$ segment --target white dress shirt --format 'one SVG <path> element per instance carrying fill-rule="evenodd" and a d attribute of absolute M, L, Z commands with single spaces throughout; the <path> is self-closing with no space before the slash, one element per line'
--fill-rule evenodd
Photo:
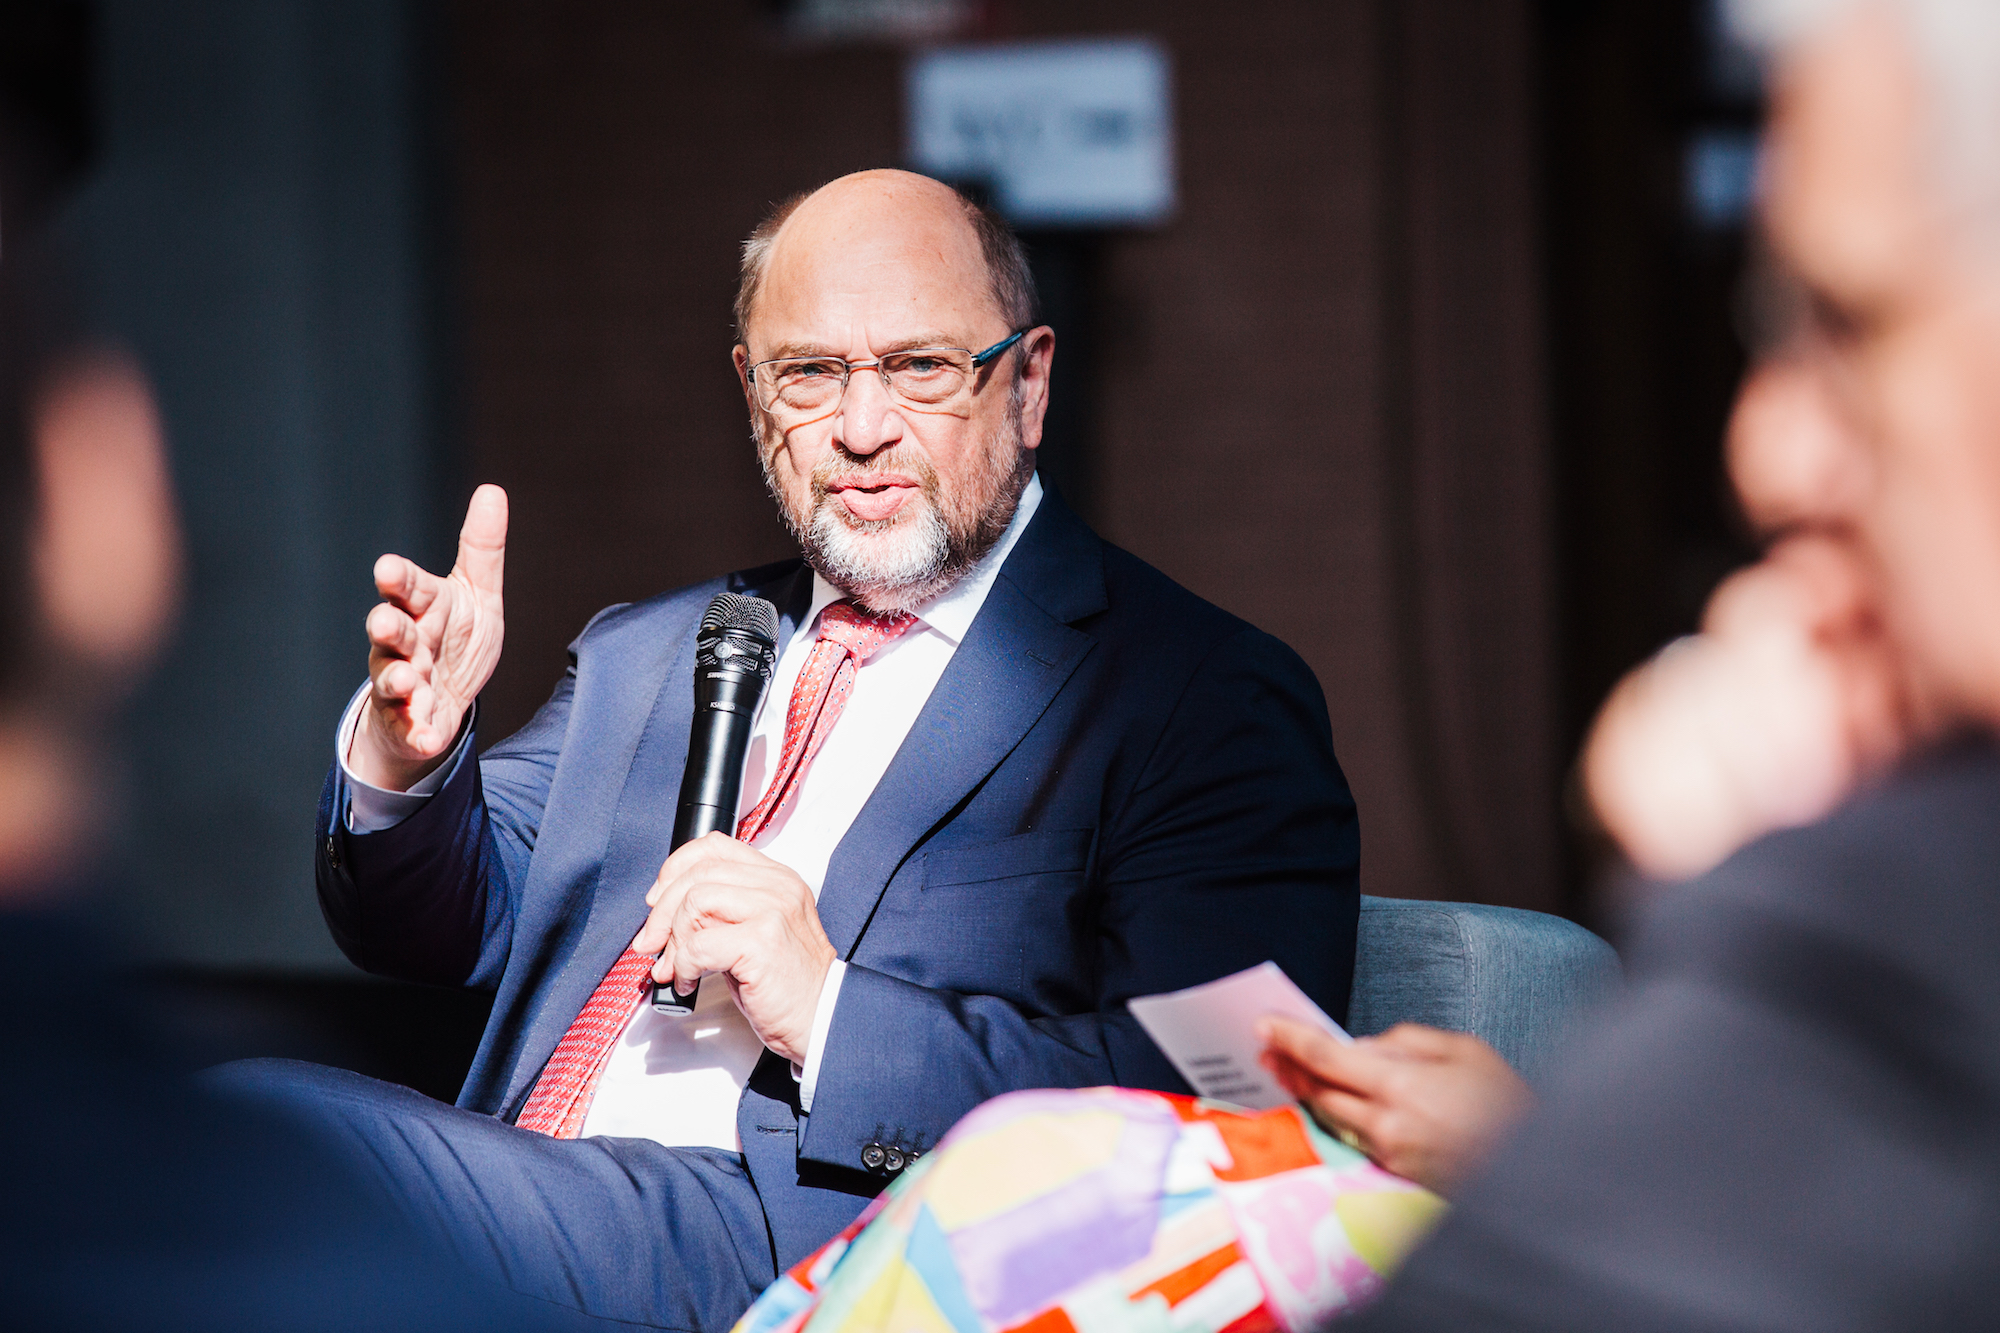
<path fill-rule="evenodd" d="M 818 897 L 831 856 L 887 769 L 982 606 L 1002 565 L 1041 501 L 1039 477 L 1031 479 L 1005 533 L 993 549 L 951 589 L 914 610 L 918 622 L 860 666 L 847 706 L 799 786 L 792 803 L 752 844 L 799 875 Z M 692 1016 L 668 1018 L 643 1005 L 622 1033 L 601 1077 L 580 1133 L 650 1138 L 668 1146 L 707 1146 L 740 1152 L 736 1123 L 737 1103 L 763 1047 L 719 979 L 707 979 Z M 746 760 L 738 818 L 755 808 L 778 762 L 791 691 L 815 643 L 820 611 L 843 595 L 815 573 L 810 610 L 783 651 L 759 712 Z M 347 799 L 347 827 L 363 834 L 393 826 L 422 806 L 462 759 L 456 752 L 407 794 L 371 787 L 348 771 L 345 759 L 367 686 L 362 687 L 343 718 L 337 742 Z M 809 1111 L 845 965 L 836 959 L 822 989 L 800 1082 L 801 1105 Z"/>

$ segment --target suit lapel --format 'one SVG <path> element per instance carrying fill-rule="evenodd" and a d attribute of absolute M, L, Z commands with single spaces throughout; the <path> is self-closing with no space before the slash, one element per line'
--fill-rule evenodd
<path fill-rule="evenodd" d="M 649 805 L 661 808 L 655 822 L 670 828 L 674 790 L 668 786 L 665 759 L 677 743 L 684 754 L 691 706 L 674 707 L 692 689 L 693 635 L 688 633 L 661 675 L 615 802 L 581 924 L 569 931 L 570 943 L 549 978 L 537 989 L 535 1007 L 511 1070 L 502 1110 L 510 1112 L 532 1085 L 560 1039 L 636 931 L 644 916 L 633 917 L 634 894 L 642 902 L 647 884 L 633 884 L 644 829 L 634 827 L 634 818 Z M 645 697 L 634 690 L 635 703 Z"/>
<path fill-rule="evenodd" d="M 634 747 L 607 831 L 586 918 L 555 975 L 540 990 L 537 1004 L 512 1069 L 503 1106 L 510 1110 L 527 1093 L 559 1041 L 646 918 L 644 899 L 669 851 L 675 806 L 685 765 L 693 702 L 694 638 L 705 599 L 699 603 L 653 693 L 652 706 Z M 811 601 L 811 573 L 801 565 L 796 572 L 762 587 L 730 580 L 727 590 L 771 599 L 780 611 L 781 641 L 788 642 Z M 630 692 L 635 703 L 644 698 L 643 691 Z"/>
<path fill-rule="evenodd" d="M 844 957 L 851 953 L 888 883 L 911 853 L 986 779 L 1040 718 L 1094 644 L 1091 636 L 1067 624 L 1104 608 L 1101 554 L 1098 541 L 1050 490 L 1012 553 L 910 732 L 831 859 L 819 901 L 820 918 L 832 945 Z"/>

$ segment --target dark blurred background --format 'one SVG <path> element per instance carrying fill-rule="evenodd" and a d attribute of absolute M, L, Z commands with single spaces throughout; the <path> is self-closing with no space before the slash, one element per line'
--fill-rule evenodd
<path fill-rule="evenodd" d="M 1105 37 L 1149 39 L 1168 66 L 1173 206 L 1151 222 L 1024 225 L 1059 343 L 1046 472 L 1103 534 L 1299 649 L 1319 675 L 1362 815 L 1366 892 L 1532 906 L 1604 926 L 1603 867 L 1569 805 L 1568 767 L 1594 706 L 1621 672 L 1694 623 L 1708 590 L 1748 553 L 1720 472 L 1720 435 L 1740 357 L 1731 300 L 1744 249 L 1759 93 L 1751 64 L 1721 38 L 1710 0 L 1149 0 L 563 0 L 52 0 L 17 0 L 0 20 L 0 55 L 100 321 L 138 350 L 156 380 L 172 439 L 192 550 L 193 588 L 180 639 L 133 716 L 118 904 L 151 965 L 189 1001 L 192 1029 L 216 1054 L 289 1053 L 333 1060 L 450 1096 L 483 1014 L 480 999 L 363 980 L 332 949 L 312 898 L 308 831 L 339 708 L 362 678 L 372 558 L 395 549 L 444 569 L 470 487 L 496 480 L 512 493 L 507 655 L 481 706 L 488 741 L 523 722 L 562 670 L 564 645 L 596 608 L 787 553 L 757 473 L 728 353 L 737 243 L 773 201 L 855 168 L 909 163 L 905 71 L 934 46 Z"/>

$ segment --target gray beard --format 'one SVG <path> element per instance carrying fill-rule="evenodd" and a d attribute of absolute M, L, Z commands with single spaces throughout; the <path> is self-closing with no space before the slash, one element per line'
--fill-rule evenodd
<path fill-rule="evenodd" d="M 885 613 L 913 608 L 950 589 L 994 547 L 1009 525 L 1034 464 L 1032 452 L 1022 448 L 1018 409 L 984 449 L 982 467 L 971 480 L 976 513 L 951 516 L 934 469 L 919 455 L 906 460 L 877 456 L 856 466 L 851 460 L 831 459 L 814 470 L 810 513 L 800 516 L 787 504 L 771 468 L 772 451 L 759 447 L 766 483 L 787 525 L 814 571 L 867 611 Z M 877 521 L 857 520 L 826 489 L 834 478 L 867 472 L 874 461 L 917 475 L 925 502 L 915 510 Z"/>
<path fill-rule="evenodd" d="M 815 486 L 816 503 L 809 527 L 796 533 L 809 563 L 826 581 L 872 610 L 902 609 L 928 599 L 955 582 L 976 559 L 955 542 L 934 501 L 924 504 L 920 513 L 878 522 L 856 521 Z M 885 547 L 878 535 L 897 532 L 898 539 Z"/>

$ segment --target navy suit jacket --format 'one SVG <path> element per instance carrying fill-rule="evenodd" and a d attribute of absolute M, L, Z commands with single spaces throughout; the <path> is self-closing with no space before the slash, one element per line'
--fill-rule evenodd
<path fill-rule="evenodd" d="M 1028 525 L 909 735 L 831 859 L 818 903 L 825 931 L 848 967 L 807 1116 L 787 1065 L 767 1052 L 739 1105 L 739 1133 L 782 1269 L 848 1223 L 886 1178 L 863 1169 L 862 1150 L 873 1142 L 921 1153 L 974 1105 L 1011 1089 L 1113 1085 L 1188 1090 L 1124 1008 L 1128 998 L 1196 984 L 1272 958 L 1332 1015 L 1345 1014 L 1358 913 L 1356 818 L 1316 679 L 1294 652 L 1097 537 L 1051 492 Z M 788 639 L 810 605 L 810 572 L 796 559 L 600 612 L 571 646 L 570 668 L 529 725 L 456 771 L 423 810 L 387 831 L 355 836 L 333 820 L 331 774 L 317 838 L 319 899 L 339 945 L 359 966 L 396 977 L 497 989 L 496 1003 L 459 1104 L 511 1120 L 563 1033 L 648 914 L 642 899 L 667 854 L 692 713 L 694 630 L 711 597 L 725 589 L 772 599 Z"/>

